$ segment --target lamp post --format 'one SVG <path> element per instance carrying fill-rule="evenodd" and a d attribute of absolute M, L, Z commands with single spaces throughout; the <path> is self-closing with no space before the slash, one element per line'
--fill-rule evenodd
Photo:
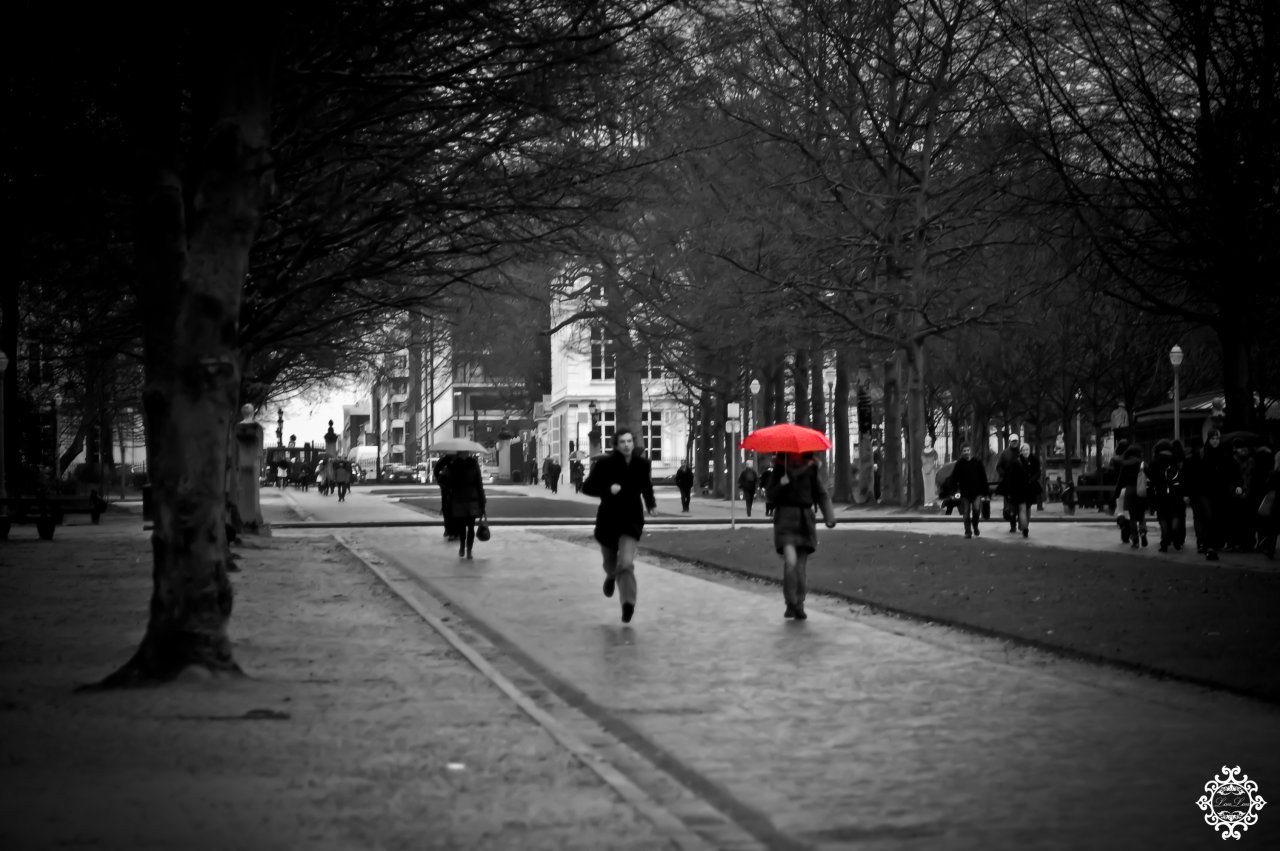
<path fill-rule="evenodd" d="M 7 495 L 6 486 L 5 443 L 4 390 L 4 383 L 8 362 L 8 356 L 0 350 L 0 499 L 5 499 Z M 0 514 L 5 514 L 7 510 L 4 505 L 0 503 Z"/>
<path fill-rule="evenodd" d="M 1183 351 L 1176 343 L 1171 349 L 1169 353 L 1170 362 L 1173 368 L 1174 408 L 1174 437 L 1176 441 L 1180 441 L 1180 402 L 1179 369 L 1183 359 Z"/>
<path fill-rule="evenodd" d="M 277 441 L 277 448 L 283 448 L 283 409 L 279 407 L 278 412 L 277 427 L 276 431 Z"/>
<path fill-rule="evenodd" d="M 757 409 L 758 395 L 762 385 L 758 379 L 753 378 L 749 385 L 749 389 L 751 396 L 751 420 L 747 428 L 742 429 L 745 434 L 758 428 L 759 414 Z"/>
<path fill-rule="evenodd" d="M 590 419 L 589 441 L 590 455 L 593 456 L 597 454 L 601 451 L 602 443 L 602 435 L 599 428 L 599 421 L 600 413 L 596 402 L 593 400 L 588 402 L 588 408 Z"/>
<path fill-rule="evenodd" d="M 59 433 L 59 410 L 63 400 L 63 396 L 59 393 L 55 393 L 53 400 L 52 471 L 55 485 L 60 478 L 59 461 L 60 436 Z"/>

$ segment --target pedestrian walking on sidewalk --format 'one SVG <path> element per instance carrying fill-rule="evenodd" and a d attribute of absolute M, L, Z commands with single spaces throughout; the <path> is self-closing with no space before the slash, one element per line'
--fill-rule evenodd
<path fill-rule="evenodd" d="M 749 518 L 759 482 L 759 477 L 751 460 L 746 460 L 738 479 L 738 485 L 744 496 L 746 515 Z"/>
<path fill-rule="evenodd" d="M 1181 550 L 1185 541 L 1186 533 L 1185 524 L 1187 491 L 1183 476 L 1183 450 L 1181 442 L 1162 438 L 1155 443 L 1150 468 L 1150 497 L 1155 506 L 1160 532 L 1159 552 L 1167 552 L 1171 545 L 1177 550 Z"/>
<path fill-rule="evenodd" d="M 694 480 L 694 475 L 687 461 L 681 463 L 674 477 L 675 482 L 680 494 L 682 510 L 683 513 L 688 513 L 690 508 L 691 493 L 693 488 Z"/>
<path fill-rule="evenodd" d="M 1040 489 L 1040 465 L 1038 459 L 1032 454 L 1030 445 L 1023 443 L 1020 448 L 1018 456 L 1006 469 L 1004 483 L 1006 500 L 1008 499 L 1015 517 L 1015 521 L 1024 538 L 1029 537 L 1030 513 L 1031 505 L 1038 501 Z"/>
<path fill-rule="evenodd" d="M 764 495 L 766 517 L 773 517 L 774 507 L 769 497 L 769 489 L 775 478 L 775 468 L 771 460 L 769 466 L 761 473 L 758 486 Z"/>
<path fill-rule="evenodd" d="M 451 512 L 455 522 L 455 531 L 459 538 L 459 556 L 471 559 L 477 520 L 485 514 L 486 500 L 479 462 L 474 455 L 462 452 L 450 466 L 449 472 L 451 495 Z"/>
<path fill-rule="evenodd" d="M 1220 430 L 1215 428 L 1208 431 L 1200 465 L 1198 480 L 1196 484 L 1198 504 L 1202 507 L 1205 536 L 1203 542 L 1206 560 L 1219 561 L 1218 551 L 1225 545 L 1225 525 L 1229 503 L 1228 497 L 1231 459 L 1226 449 L 1222 444 Z"/>
<path fill-rule="evenodd" d="M 451 467 L 455 459 L 454 454 L 446 454 L 437 460 L 433 471 L 433 475 L 440 490 L 441 498 L 441 513 L 444 524 L 444 536 L 448 542 L 458 539 L 452 508 Z"/>
<path fill-rule="evenodd" d="M 985 466 L 980 460 L 972 457 L 971 448 L 967 443 L 960 447 L 961 457 L 956 461 L 945 491 L 958 494 L 966 540 L 975 535 L 980 536 L 979 520 L 982 499 L 990 498 Z"/>
<path fill-rule="evenodd" d="M 997 484 L 996 492 L 1004 497 L 1002 514 L 1004 518 L 1010 525 L 1010 532 L 1016 531 L 1018 522 L 1017 507 L 1010 494 L 1007 482 L 1009 470 L 1016 462 L 1020 455 L 1020 440 L 1017 434 L 1011 434 L 1006 447 L 999 455 L 996 466 Z"/>
<path fill-rule="evenodd" d="M 593 535 L 601 546 L 605 576 L 603 591 L 606 597 L 614 596 L 615 586 L 619 593 L 623 622 L 628 624 L 632 620 L 637 598 L 637 584 L 634 568 L 634 559 L 645 521 L 645 512 L 655 513 L 656 505 L 651 478 L 651 464 L 635 446 L 634 433 L 628 428 L 622 427 L 614 432 L 614 450 L 593 465 L 583 485 L 583 493 L 600 499 Z"/>
<path fill-rule="evenodd" d="M 783 591 L 785 607 L 784 618 L 807 619 L 804 604 L 807 594 L 806 568 L 808 559 L 817 547 L 815 505 L 819 506 L 828 529 L 835 526 L 833 506 L 812 453 L 775 456 L 766 496 L 767 502 L 773 505 L 774 541 L 776 552 L 783 556 Z"/>
<path fill-rule="evenodd" d="M 1123 491 L 1121 509 L 1128 518 L 1129 538 L 1131 548 L 1146 547 L 1148 543 L 1146 522 L 1145 520 L 1149 496 L 1149 482 L 1144 490 L 1139 488 L 1139 478 L 1150 479 L 1146 470 L 1141 447 L 1132 443 L 1125 451 L 1119 465 L 1119 478 L 1116 485 L 1117 493 Z"/>

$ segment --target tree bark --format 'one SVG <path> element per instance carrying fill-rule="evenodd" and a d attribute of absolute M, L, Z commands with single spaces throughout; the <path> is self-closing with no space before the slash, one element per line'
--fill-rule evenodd
<path fill-rule="evenodd" d="M 848 503 L 853 501 L 854 494 L 850 465 L 849 396 L 849 356 L 847 350 L 839 347 L 836 351 L 836 375 L 833 400 L 835 445 L 832 499 L 836 502 Z"/>
<path fill-rule="evenodd" d="M 827 429 L 826 404 L 826 394 L 823 381 L 824 363 L 824 358 L 822 349 L 818 349 L 810 353 L 811 397 L 811 422 L 813 428 L 825 433 Z"/>
<path fill-rule="evenodd" d="M 869 370 L 860 370 L 859 384 L 857 390 L 857 415 L 859 434 L 859 472 L 854 499 L 859 505 L 875 501 L 874 485 L 873 420 L 873 408 L 870 395 L 869 378 Z"/>
<path fill-rule="evenodd" d="M 903 505 L 902 470 L 903 449 L 902 444 L 902 404 L 898 357 L 896 353 L 884 361 L 884 435 L 881 466 L 881 495 L 880 500 L 881 504 Z"/>
<path fill-rule="evenodd" d="M 239 673 L 227 629 L 233 601 L 225 534 L 227 453 L 232 414 L 237 408 L 239 383 L 238 328 L 242 293 L 267 175 L 272 28 L 262 23 L 240 30 L 238 16 L 220 11 L 196 31 L 210 52 L 195 52 L 192 65 L 198 72 L 191 88 L 196 111 L 193 134 L 199 145 L 192 158 L 190 182 L 184 185 L 177 168 L 178 121 L 175 62 L 163 68 L 147 67 L 139 78 L 163 87 L 159 104 L 139 98 L 140 116 L 159 108 L 165 121 L 142 126 L 139 139 L 146 178 L 142 191 L 138 253 L 150 309 L 145 344 L 149 457 L 156 511 L 152 540 L 153 586 L 147 630 L 133 658 L 99 684 L 104 687 L 165 681 L 192 665 L 216 672 Z M 189 186 L 190 209 L 184 206 L 184 187 Z"/>
<path fill-rule="evenodd" d="M 811 422 L 810 415 L 809 382 L 809 356 L 807 351 L 803 349 L 796 349 L 793 372 L 795 410 L 794 419 L 795 424 L 808 426 Z"/>
<path fill-rule="evenodd" d="M 1240 329 L 1246 327 L 1243 323 L 1239 324 L 1221 325 L 1218 334 L 1222 350 L 1225 406 L 1224 415 L 1224 431 L 1244 430 L 1259 431 L 1256 412 L 1254 407 L 1248 341 Z"/>
<path fill-rule="evenodd" d="M 924 398 L 924 341 L 919 338 L 912 338 L 902 350 L 906 389 L 907 434 L 908 438 L 906 464 L 908 484 L 906 505 L 919 506 L 924 504 L 929 489 L 923 478 L 923 455 L 925 443 L 926 417 Z"/>

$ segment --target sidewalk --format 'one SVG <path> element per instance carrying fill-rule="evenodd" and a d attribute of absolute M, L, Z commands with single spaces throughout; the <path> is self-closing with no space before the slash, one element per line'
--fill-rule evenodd
<path fill-rule="evenodd" d="M 98 680 L 126 661 L 142 637 L 150 588 L 150 548 L 139 513 L 113 510 L 97 525 L 61 526 L 52 542 L 39 541 L 32 527 L 19 526 L 0 548 L 0 788 L 0 848 L 209 849 L 521 848 L 670 849 L 669 842 L 456 652 L 410 608 L 329 537 L 256 537 L 241 548 L 231 632 L 246 680 L 212 682 L 194 673 L 159 689 L 74 694 L 74 686 Z"/>

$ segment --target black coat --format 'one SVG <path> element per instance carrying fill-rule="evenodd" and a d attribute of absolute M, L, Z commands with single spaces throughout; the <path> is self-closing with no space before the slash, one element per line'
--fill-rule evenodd
<path fill-rule="evenodd" d="M 629 461 L 615 450 L 594 464 L 582 487 L 583 493 L 600 498 L 601 502 L 597 512 L 594 536 L 602 545 L 616 550 L 620 536 L 625 535 L 638 540 L 642 533 L 645 520 L 645 509 L 654 510 L 656 505 L 651 479 L 651 462 L 635 451 Z M 612 484 L 618 484 L 622 487 L 617 494 L 610 493 Z"/>
<path fill-rule="evenodd" d="M 1011 500 L 1019 504 L 1036 502 L 1039 496 L 1040 486 L 1040 462 L 1033 454 L 1024 458 L 1020 455 L 1007 466 L 1002 484 L 1004 494 Z"/>
<path fill-rule="evenodd" d="M 682 467 L 675 472 L 674 480 L 678 489 L 683 492 L 687 492 L 692 490 L 694 483 L 694 475 L 691 469 L 687 467 Z"/>
<path fill-rule="evenodd" d="M 450 464 L 448 480 L 451 495 L 450 510 L 451 516 L 457 519 L 477 518 L 485 514 L 486 500 L 479 463 L 474 457 L 462 457 Z"/>
<path fill-rule="evenodd" d="M 949 489 L 953 492 L 957 492 L 964 498 L 970 500 L 989 495 L 989 489 L 985 466 L 982 461 L 972 457 L 967 460 L 962 458 L 956 461 L 949 482 Z"/>

